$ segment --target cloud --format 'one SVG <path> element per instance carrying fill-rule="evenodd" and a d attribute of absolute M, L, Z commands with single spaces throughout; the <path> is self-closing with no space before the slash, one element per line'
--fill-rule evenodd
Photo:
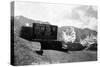
<path fill-rule="evenodd" d="M 72 8 L 72 12 L 69 17 L 68 15 L 66 18 L 72 20 L 73 20 L 73 24 L 76 22 L 81 25 L 78 27 L 84 28 L 89 28 L 95 30 L 97 30 L 97 18 L 98 20 L 97 15 L 97 7 L 95 6 L 81 6 L 77 7 L 73 9 Z M 74 21 L 75 21 L 75 22 L 74 23 Z M 81 26 L 82 26 L 83 27 L 81 27 Z"/>
<path fill-rule="evenodd" d="M 73 26 L 81 28 L 86 28 L 84 27 L 96 30 L 97 28 L 97 18 L 98 20 L 97 13 L 98 13 L 97 10 L 97 6 L 85 5 L 77 5 L 61 4 L 54 4 L 46 3 L 42 3 L 32 2 L 34 3 L 28 2 L 16 2 L 15 5 L 15 16 L 22 15 L 31 19 L 49 22 L 49 23 L 53 25 L 64 26 Z"/>

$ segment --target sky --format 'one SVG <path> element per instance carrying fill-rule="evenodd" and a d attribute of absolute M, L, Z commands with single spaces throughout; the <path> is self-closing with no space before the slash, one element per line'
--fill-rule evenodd
<path fill-rule="evenodd" d="M 97 12 L 98 14 L 97 6 L 87 5 L 79 5 L 73 4 L 75 5 L 71 4 L 61 4 L 49 3 L 33 2 L 28 2 L 16 1 L 15 4 L 14 9 L 15 7 L 15 12 L 14 12 L 15 14 L 13 15 L 18 16 L 22 16 L 35 20 L 39 20 L 44 22 L 48 22 L 53 25 L 58 25 L 59 27 L 64 26 L 74 26 L 80 28 L 89 28 L 95 30 L 97 30 L 97 18 L 98 20 Z"/>

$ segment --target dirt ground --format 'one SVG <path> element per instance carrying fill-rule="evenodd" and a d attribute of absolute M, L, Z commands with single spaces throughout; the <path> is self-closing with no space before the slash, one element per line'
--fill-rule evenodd
<path fill-rule="evenodd" d="M 49 58 L 51 58 L 49 59 L 53 61 L 52 62 L 56 63 L 60 63 L 73 62 L 77 62 L 90 61 L 96 61 L 97 59 L 97 52 L 95 51 L 70 51 L 67 53 L 58 51 L 50 50 L 44 50 L 43 56 L 44 55 L 45 57 L 45 55 Z"/>

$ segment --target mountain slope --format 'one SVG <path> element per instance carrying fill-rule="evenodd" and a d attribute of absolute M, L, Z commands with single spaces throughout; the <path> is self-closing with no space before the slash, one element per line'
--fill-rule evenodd
<path fill-rule="evenodd" d="M 74 44 L 75 42 L 81 43 L 81 41 L 84 41 L 85 40 L 88 39 L 88 40 L 92 40 L 93 39 L 96 40 L 95 42 L 97 42 L 97 39 L 96 38 L 97 38 L 97 32 L 93 30 L 90 30 L 91 29 L 85 28 L 85 29 L 80 29 L 80 28 L 72 27 L 72 26 L 65 26 L 58 28 L 58 36 L 57 36 L 58 40 L 63 41 L 63 40 L 65 36 L 63 36 L 63 32 L 65 32 L 66 38 L 69 38 L 70 35 L 71 40 L 74 34 Z M 67 41 L 67 42 L 71 42 L 71 41 Z M 69 40 L 69 39 L 66 39 L 66 40 Z M 73 31 L 75 31 L 73 32 Z M 75 33 L 74 32 L 75 32 Z"/>

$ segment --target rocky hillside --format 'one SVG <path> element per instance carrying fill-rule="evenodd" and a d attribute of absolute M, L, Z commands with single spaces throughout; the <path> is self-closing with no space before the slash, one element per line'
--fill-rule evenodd
<path fill-rule="evenodd" d="M 70 42 L 74 43 L 78 43 L 77 42 L 82 44 L 85 45 L 87 43 L 97 43 L 97 32 L 93 30 L 87 29 L 89 28 L 82 29 L 70 26 L 62 26 L 64 27 L 60 27 L 58 30 L 58 40 L 63 41 L 66 43 Z"/>

